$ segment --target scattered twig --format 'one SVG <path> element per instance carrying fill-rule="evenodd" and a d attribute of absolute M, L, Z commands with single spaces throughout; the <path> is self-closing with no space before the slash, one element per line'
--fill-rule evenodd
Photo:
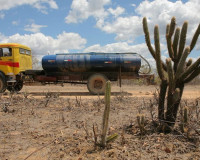
<path fill-rule="evenodd" d="M 53 143 L 54 143 L 55 140 L 51 141 L 50 143 L 48 143 L 45 145 L 37 149 L 26 157 L 24 160 L 26 160 L 32 156 L 33 154 L 37 152 L 50 145 Z"/>
<path fill-rule="evenodd" d="M 89 134 L 86 121 L 85 121 L 83 125 L 83 127 L 86 133 L 86 138 L 89 137 Z"/>
<path fill-rule="evenodd" d="M 94 139 L 94 143 L 95 149 L 98 144 L 98 136 L 97 132 L 98 134 L 98 129 L 97 124 L 93 124 L 93 129 Z"/>
<path fill-rule="evenodd" d="M 76 103 L 78 107 L 81 107 L 82 105 L 81 95 L 80 97 L 76 96 Z"/>

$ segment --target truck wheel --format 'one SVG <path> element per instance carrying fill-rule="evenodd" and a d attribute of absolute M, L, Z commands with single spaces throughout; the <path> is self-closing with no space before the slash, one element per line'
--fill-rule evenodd
<path fill-rule="evenodd" d="M 1 93 L 5 92 L 6 88 L 6 82 L 5 77 L 1 72 L 0 74 L 0 93 Z"/>
<path fill-rule="evenodd" d="M 105 89 L 106 83 L 108 80 L 108 79 L 105 75 L 101 74 L 95 74 L 91 76 L 90 76 L 87 83 L 87 87 L 89 91 L 91 94 L 96 94 L 94 95 L 99 94 L 103 94 L 105 93 Z"/>
<path fill-rule="evenodd" d="M 23 81 L 19 81 L 17 82 L 12 86 L 8 86 L 7 89 L 8 91 L 13 92 L 19 92 L 23 87 Z"/>

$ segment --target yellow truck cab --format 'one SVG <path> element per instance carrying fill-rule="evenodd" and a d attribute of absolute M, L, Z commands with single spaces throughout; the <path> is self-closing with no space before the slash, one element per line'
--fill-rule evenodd
<path fill-rule="evenodd" d="M 10 91 L 19 91 L 21 90 L 23 86 L 23 82 L 22 78 L 23 74 L 26 70 L 28 70 L 32 69 L 32 60 L 31 49 L 28 47 L 27 46 L 15 43 L 7 43 L 3 44 L 0 44 L 0 92 L 4 92 L 6 89 Z"/>

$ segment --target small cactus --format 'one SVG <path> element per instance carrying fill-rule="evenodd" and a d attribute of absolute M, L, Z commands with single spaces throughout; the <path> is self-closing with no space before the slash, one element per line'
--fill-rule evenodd
<path fill-rule="evenodd" d="M 184 132 L 188 130 L 187 126 L 188 122 L 188 108 L 189 107 L 185 106 L 182 113 L 181 124 L 180 123 L 181 129 L 181 131 Z"/>
<path fill-rule="evenodd" d="M 145 119 L 143 114 L 138 114 L 137 117 L 137 121 L 140 131 L 141 135 L 144 135 L 146 131 L 144 127 L 145 127 Z"/>
<path fill-rule="evenodd" d="M 106 82 L 105 95 L 105 108 L 103 116 L 102 132 L 101 137 L 101 146 L 104 147 L 106 146 L 106 136 L 108 128 L 109 117 L 110 109 L 110 105 L 111 89 L 111 85 L 110 81 L 108 81 Z"/>

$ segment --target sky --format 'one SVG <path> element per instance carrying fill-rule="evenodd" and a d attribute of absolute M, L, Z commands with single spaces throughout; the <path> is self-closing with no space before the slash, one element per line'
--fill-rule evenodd
<path fill-rule="evenodd" d="M 0 0 L 0 43 L 14 42 L 29 46 L 32 50 L 33 55 L 39 58 L 47 54 L 83 52 L 137 52 L 152 62 L 152 58 L 146 46 L 142 26 L 142 18 L 147 17 L 152 40 L 153 44 L 153 29 L 156 24 L 159 25 L 162 53 L 163 57 L 168 57 L 166 46 L 165 34 L 166 26 L 170 21 L 173 16 L 175 16 L 177 20 L 177 26 L 181 27 L 184 21 L 188 21 L 189 24 L 187 38 L 187 44 L 189 45 L 193 35 L 200 21 L 200 0 L 143 0 L 145 1 L 137 0 Z M 195 60 L 200 54 L 200 42 L 199 40 L 191 55 Z"/>

